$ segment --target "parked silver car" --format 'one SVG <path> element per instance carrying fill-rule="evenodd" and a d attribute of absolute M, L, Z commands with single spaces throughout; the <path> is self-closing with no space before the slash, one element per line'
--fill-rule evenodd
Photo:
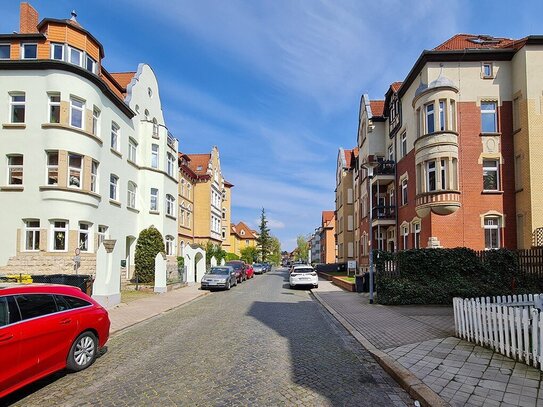
<path fill-rule="evenodd" d="M 264 265 L 260 263 L 255 263 L 252 265 L 255 274 L 262 274 L 266 271 Z"/>
<path fill-rule="evenodd" d="M 222 288 L 228 290 L 233 286 L 237 285 L 236 275 L 233 267 L 229 266 L 220 266 L 216 267 L 212 267 L 209 272 L 202 277 L 201 284 L 201 289 L 207 289 Z"/>

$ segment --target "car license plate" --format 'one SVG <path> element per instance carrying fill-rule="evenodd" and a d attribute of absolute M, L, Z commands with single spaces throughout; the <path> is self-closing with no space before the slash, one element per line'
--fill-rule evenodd
<path fill-rule="evenodd" d="M 210 281 L 209 283 L 208 281 L 208 285 L 214 285 L 218 284 L 214 281 Z"/>

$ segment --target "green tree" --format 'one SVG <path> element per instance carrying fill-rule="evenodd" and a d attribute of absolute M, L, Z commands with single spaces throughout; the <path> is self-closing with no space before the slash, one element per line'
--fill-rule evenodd
<path fill-rule="evenodd" d="M 237 260 L 241 259 L 240 258 L 237 254 L 229 252 L 227 252 L 225 257 L 225 261 Z"/>
<path fill-rule="evenodd" d="M 259 252 L 257 248 L 249 246 L 244 248 L 240 250 L 241 256 L 241 260 L 242 260 L 246 263 L 251 264 L 257 261 L 258 260 Z"/>
<path fill-rule="evenodd" d="M 135 253 L 135 275 L 139 283 L 150 283 L 154 282 L 155 266 L 155 258 L 158 253 L 166 251 L 162 234 L 153 226 L 150 227 L 141 231 L 137 241 Z"/>
<path fill-rule="evenodd" d="M 205 248 L 206 254 L 206 264 L 210 266 L 211 259 L 213 256 L 217 260 L 217 264 L 220 264 L 223 259 L 226 259 L 227 253 L 223 250 L 221 246 L 217 244 L 213 244 L 212 242 L 208 241 Z"/>
<path fill-rule="evenodd" d="M 307 237 L 306 237 L 302 235 L 298 235 L 297 240 L 296 259 L 299 260 L 306 262 L 308 261 L 308 254 L 309 246 Z"/>
<path fill-rule="evenodd" d="M 270 243 L 270 253 L 268 259 L 271 263 L 275 265 L 279 265 L 281 261 L 282 256 L 281 255 L 281 244 L 278 238 L 273 236 L 271 236 Z"/>
<path fill-rule="evenodd" d="M 270 230 L 267 225 L 268 221 L 267 221 L 264 208 L 262 208 L 260 223 L 259 230 L 259 235 L 256 240 L 257 246 L 258 252 L 259 250 L 260 257 L 263 262 L 267 260 L 267 258 L 270 253 L 270 247 L 271 241 Z"/>

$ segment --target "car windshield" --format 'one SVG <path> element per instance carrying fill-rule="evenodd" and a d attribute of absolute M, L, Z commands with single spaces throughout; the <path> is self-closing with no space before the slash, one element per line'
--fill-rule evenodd
<path fill-rule="evenodd" d="M 238 270 L 242 268 L 242 264 L 240 263 L 234 263 L 230 264 L 226 264 L 232 267 L 236 270 Z"/>
<path fill-rule="evenodd" d="M 262 267 L 262 264 L 258 263 L 256 263 L 252 265 L 254 266 L 252 267 Z"/>
<path fill-rule="evenodd" d="M 293 270 L 293 273 L 312 273 L 313 271 L 313 269 L 309 268 L 297 268 Z"/>
<path fill-rule="evenodd" d="M 228 275 L 229 273 L 229 269 L 227 268 L 212 268 L 209 273 L 209 274 L 218 275 Z"/>

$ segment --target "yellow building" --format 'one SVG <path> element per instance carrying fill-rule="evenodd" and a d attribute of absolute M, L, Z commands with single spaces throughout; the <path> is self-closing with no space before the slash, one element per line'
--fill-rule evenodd
<path fill-rule="evenodd" d="M 241 250 L 247 247 L 256 247 L 257 245 L 256 239 L 258 238 L 258 233 L 254 230 L 250 229 L 245 223 L 240 221 L 237 225 L 231 224 L 230 231 L 230 250 L 227 251 L 233 253 L 239 256 L 241 255 Z"/>
<path fill-rule="evenodd" d="M 234 185 L 229 182 L 225 180 L 224 183 L 225 190 L 225 194 L 223 199 L 222 220 L 222 249 L 229 253 L 233 252 L 231 244 L 231 204 L 232 198 L 231 189 Z"/>
<path fill-rule="evenodd" d="M 355 155 L 358 156 L 358 148 L 351 150 L 345 150 L 339 147 L 336 174 L 336 187 L 335 191 L 336 197 L 335 201 L 336 207 L 336 226 L 337 260 L 340 264 L 355 259 L 354 246 L 354 209 L 353 178 L 353 168 L 352 164 L 355 160 Z"/>
<path fill-rule="evenodd" d="M 179 211 L 178 220 L 178 236 L 179 246 L 178 255 L 182 256 L 185 245 L 194 243 L 194 223 L 193 219 L 194 205 L 194 187 L 197 181 L 198 177 L 190 168 L 189 163 L 191 160 L 187 154 L 179 153 L 178 156 L 179 178 L 178 193 Z"/>

